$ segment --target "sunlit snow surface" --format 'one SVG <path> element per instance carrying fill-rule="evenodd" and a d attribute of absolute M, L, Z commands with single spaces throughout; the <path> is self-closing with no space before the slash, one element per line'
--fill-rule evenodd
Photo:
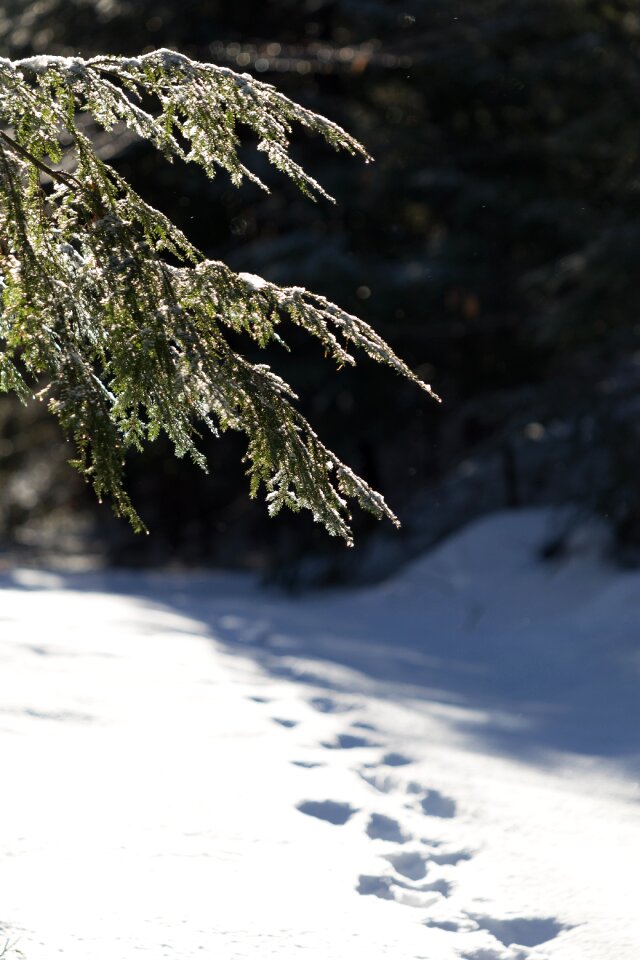
<path fill-rule="evenodd" d="M 388 582 L 372 589 L 285 599 L 241 577 L 120 574 L 62 576 L 20 569 L 2 576 L 0 596 L 0 934 L 31 960 L 167 958 L 366 960 L 638 960 L 640 953 L 640 575 L 606 568 L 584 543 L 559 564 L 541 564 L 536 553 L 554 525 L 548 513 L 521 512 L 494 516 L 471 527 Z"/>

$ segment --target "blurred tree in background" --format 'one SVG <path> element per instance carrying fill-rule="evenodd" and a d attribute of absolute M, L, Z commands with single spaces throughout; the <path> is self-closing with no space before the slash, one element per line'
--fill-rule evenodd
<path fill-rule="evenodd" d="M 640 76 L 640 16 L 634 3 L 585 0 L 470 0 L 396 3 L 391 0 L 318 0 L 238 3 L 191 0 L 26 0 L 1 4 L 2 54 L 13 57 L 39 53 L 135 53 L 162 46 L 253 73 L 348 128 L 377 159 L 365 168 L 343 162 L 301 137 L 294 145 L 298 157 L 338 200 L 338 206 L 310 205 L 285 188 L 265 197 L 248 188 L 240 192 L 179 166 L 167 169 L 125 133 L 95 139 L 99 149 L 151 201 L 172 217 L 207 254 L 280 283 L 300 282 L 364 317 L 446 398 L 438 409 L 370 365 L 327 378 L 314 350 L 297 344 L 292 357 L 269 360 L 303 394 L 303 408 L 337 452 L 384 493 L 405 524 L 394 542 L 359 519 L 360 547 L 347 558 L 302 518 L 266 520 L 260 507 L 249 503 L 234 437 L 210 444 L 211 477 L 173 460 L 162 441 L 129 464 L 130 490 L 153 534 L 142 540 L 93 507 L 71 472 L 48 424 L 1 401 L 0 521 L 6 542 L 60 546 L 62 537 L 123 563 L 167 561 L 249 564 L 326 579 L 382 571 L 483 510 L 530 503 L 573 502 L 611 517 L 621 555 L 633 559 L 640 543 L 639 453 L 640 326 L 636 319 L 639 244 L 640 130 L 636 115 Z M 37 434 L 27 444 L 27 420 Z"/>

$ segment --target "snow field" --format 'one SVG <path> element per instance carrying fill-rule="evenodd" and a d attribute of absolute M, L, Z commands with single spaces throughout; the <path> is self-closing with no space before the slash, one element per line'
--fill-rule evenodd
<path fill-rule="evenodd" d="M 584 548 L 555 568 L 539 563 L 535 553 L 548 528 L 549 516 L 532 510 L 483 520 L 380 587 L 286 600 L 241 577 L 117 574 L 64 576 L 21 569 L 5 575 L 0 593 L 0 748 L 3 788 L 0 794 L 0 929 L 28 960 L 157 957 L 289 958 L 422 958 L 445 960 L 636 960 L 640 953 L 637 877 L 640 863 L 638 653 L 640 575 L 612 572 Z"/>

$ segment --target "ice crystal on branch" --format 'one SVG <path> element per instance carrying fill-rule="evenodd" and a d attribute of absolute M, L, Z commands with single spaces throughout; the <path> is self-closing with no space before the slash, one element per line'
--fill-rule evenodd
<path fill-rule="evenodd" d="M 297 287 L 282 288 L 249 274 L 235 274 L 222 263 L 208 261 L 164 215 L 147 204 L 116 171 L 99 158 L 77 119 L 84 112 L 107 131 L 123 123 L 171 158 L 197 163 L 212 177 L 224 169 L 237 186 L 246 178 L 265 186 L 239 159 L 239 124 L 257 136 L 259 149 L 306 194 L 328 195 L 287 153 L 292 124 L 301 124 L 337 147 L 366 157 L 364 149 L 340 127 L 289 100 L 269 85 L 219 66 L 197 63 L 172 51 L 160 50 L 137 58 L 99 57 L 89 59 L 40 56 L 19 61 L 0 60 L 0 339 L 0 388 L 29 398 L 32 383 L 45 380 L 49 405 L 79 450 L 75 463 L 100 495 L 112 495 L 116 511 L 143 527 L 122 485 L 125 453 L 166 432 L 180 457 L 187 454 L 206 467 L 196 442 L 203 425 L 214 432 L 233 427 L 248 436 L 247 460 L 253 496 L 265 484 L 269 511 L 309 509 L 330 533 L 350 541 L 348 497 L 378 516 L 396 520 L 382 498 L 326 449 L 293 404 L 293 390 L 265 365 L 251 363 L 229 345 L 224 329 L 244 333 L 262 346 L 281 337 L 278 328 L 286 320 L 317 337 L 339 365 L 353 363 L 352 346 L 394 369 L 431 393 L 368 325 L 321 297 Z"/>

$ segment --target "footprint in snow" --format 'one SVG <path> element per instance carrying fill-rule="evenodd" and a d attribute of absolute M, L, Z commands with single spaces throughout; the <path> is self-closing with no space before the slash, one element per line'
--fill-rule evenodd
<path fill-rule="evenodd" d="M 554 918 L 530 918 L 520 917 L 505 919 L 499 919 L 481 915 L 471 914 L 471 918 L 477 923 L 479 928 L 486 930 L 503 945 L 507 947 L 513 945 L 532 948 L 548 942 L 558 936 L 561 931 L 571 928 L 561 924 Z"/>
<path fill-rule="evenodd" d="M 370 763 L 362 764 L 360 771 L 361 778 L 380 793 L 387 794 L 396 794 L 402 797 L 409 797 L 413 798 L 422 794 L 425 799 L 428 794 L 434 794 L 438 791 L 429 791 L 421 785 L 413 781 L 408 782 L 403 778 L 383 768 L 386 767 L 399 767 L 414 761 L 403 758 L 403 763 L 393 762 L 395 763 L 384 762 L 389 755 L 395 758 L 396 754 L 386 755 L 382 763 Z"/>
<path fill-rule="evenodd" d="M 423 909 L 429 907 L 442 900 L 449 892 L 450 884 L 443 880 L 417 885 L 402 882 L 392 877 L 382 876 L 360 875 L 356 891 L 363 896 L 375 896 L 382 899 L 393 900 L 404 905 Z"/>
<path fill-rule="evenodd" d="M 324 713 L 344 713 L 352 711 L 356 707 L 352 704 L 342 702 L 327 696 L 318 696 L 309 700 L 309 704 L 318 711 Z"/>
<path fill-rule="evenodd" d="M 381 765 L 386 766 L 397 767 L 407 765 L 413 762 L 411 758 L 401 753 L 392 751 L 384 755 L 381 762 Z"/>
<path fill-rule="evenodd" d="M 459 862 L 470 859 L 471 854 L 465 850 L 438 849 L 444 840 L 429 841 L 415 839 L 399 820 L 381 813 L 371 813 L 365 829 L 368 837 L 377 841 L 383 841 L 395 847 L 379 855 L 391 867 L 377 876 L 361 875 L 356 888 L 361 895 L 376 896 L 410 906 L 426 908 L 437 903 L 444 904 L 449 896 L 453 883 L 451 871 Z M 403 753 L 389 751 L 376 763 L 361 764 L 359 773 L 363 780 L 380 793 L 390 798 L 396 795 L 400 806 L 410 811 L 416 825 L 415 815 L 420 814 L 443 819 L 452 819 L 457 812 L 454 799 L 412 780 L 408 781 L 393 769 L 411 765 L 412 759 Z M 468 920 L 472 927 L 476 926 L 473 921 Z"/>
<path fill-rule="evenodd" d="M 381 855 L 393 870 L 393 874 L 363 875 L 359 877 L 356 889 L 362 896 L 374 896 L 416 908 L 430 909 L 435 915 L 425 920 L 425 925 L 453 933 L 481 931 L 489 934 L 496 946 L 483 946 L 465 955 L 465 960 L 507 960 L 527 960 L 529 950 L 554 939 L 565 927 L 554 918 L 530 918 L 522 917 L 502 919 L 462 912 L 452 917 L 448 901 L 453 885 L 451 869 L 461 862 L 470 860 L 473 853 L 464 849 L 438 849 L 438 842 L 415 842 L 401 826 L 400 822 L 382 814 L 371 814 L 366 830 L 368 837 L 395 842 L 399 847 Z M 410 809 L 430 817 L 451 820 L 457 815 L 455 799 L 415 781 L 406 783 L 381 770 L 374 774 L 361 768 L 362 778 L 380 792 L 388 795 L 397 794 L 416 798 Z"/>
<path fill-rule="evenodd" d="M 289 729 L 294 728 L 298 725 L 298 721 L 290 719 L 277 717 L 271 717 L 272 721 L 277 724 L 285 728 Z"/>
<path fill-rule="evenodd" d="M 436 852 L 430 853 L 429 860 L 433 863 L 439 865 L 454 866 L 461 862 L 467 861 L 471 859 L 472 855 L 470 851 L 462 849 L 449 852 L 444 852 L 440 853 Z"/>
<path fill-rule="evenodd" d="M 401 767 L 415 762 L 411 758 L 399 752 L 392 751 L 385 754 L 381 760 L 364 764 L 363 765 L 363 769 L 377 769 L 381 766 L 394 767 Z M 352 726 L 358 726 L 356 723 Z"/>
<path fill-rule="evenodd" d="M 506 960 L 527 960 L 529 949 L 552 940 L 565 928 L 554 918 L 520 918 L 498 919 L 459 911 L 453 916 L 450 896 L 455 868 L 459 863 L 471 859 L 473 853 L 464 849 L 448 849 L 445 840 L 419 841 L 395 818 L 382 813 L 370 812 L 365 827 L 366 835 L 372 840 L 395 846 L 380 855 L 390 870 L 379 875 L 361 874 L 355 887 L 361 896 L 372 896 L 432 912 L 424 924 L 454 934 L 480 932 L 489 934 L 495 946 L 483 944 L 465 955 L 465 960 Z M 400 752 L 388 751 L 377 762 L 362 763 L 356 769 L 362 779 L 377 791 L 390 797 L 397 796 L 412 813 L 443 820 L 453 820 L 457 813 L 456 801 L 440 791 L 415 781 L 408 782 L 389 770 L 413 764 L 412 758 Z M 349 803 L 332 800 L 317 801 L 307 800 L 297 805 L 299 812 L 334 825 L 345 825 L 358 810 Z M 321 744 L 327 750 L 344 750 L 382 746 L 360 733 L 344 732 Z M 322 713 L 342 713 L 354 708 L 328 697 L 316 697 L 309 703 Z M 351 723 L 351 730 L 375 732 L 376 728 L 364 722 Z M 292 761 L 295 765 L 310 768 L 319 765 L 311 761 Z M 277 717 L 272 720 L 288 725 Z"/>
<path fill-rule="evenodd" d="M 352 807 L 349 803 L 331 800 L 317 801 L 308 800 L 302 802 L 297 805 L 297 809 L 302 813 L 315 818 L 323 820 L 334 825 L 342 825 L 346 824 L 353 814 L 357 812 L 357 808 Z"/>
<path fill-rule="evenodd" d="M 423 812 L 429 816 L 447 819 L 453 818 L 456 813 L 456 804 L 454 800 L 442 794 L 436 790 L 428 789 L 424 793 L 420 800 L 420 806 Z"/>
<path fill-rule="evenodd" d="M 322 746 L 327 749 L 338 750 L 342 750 L 362 748 L 368 747 L 369 748 L 381 746 L 365 737 L 353 734 L 346 733 L 336 735 L 333 741 L 322 742 Z"/>
<path fill-rule="evenodd" d="M 472 856 L 471 852 L 465 849 L 448 852 L 437 852 L 430 843 L 427 847 L 421 846 L 420 850 L 402 850 L 398 852 L 384 854 L 384 859 L 389 862 L 397 873 L 408 879 L 416 881 L 424 879 L 430 865 L 441 866 L 455 866 L 459 863 L 470 860 Z"/>
<path fill-rule="evenodd" d="M 406 878 L 415 881 L 423 880 L 426 876 L 427 872 L 427 859 L 422 853 L 415 851 L 401 851 L 397 853 L 386 854 L 384 858 L 391 864 L 397 873 Z"/>
<path fill-rule="evenodd" d="M 402 829 L 398 821 L 390 817 L 381 814 L 373 813 L 370 818 L 366 828 L 367 836 L 373 839 L 378 839 L 390 842 L 401 843 L 406 843 L 410 838 Z"/>

